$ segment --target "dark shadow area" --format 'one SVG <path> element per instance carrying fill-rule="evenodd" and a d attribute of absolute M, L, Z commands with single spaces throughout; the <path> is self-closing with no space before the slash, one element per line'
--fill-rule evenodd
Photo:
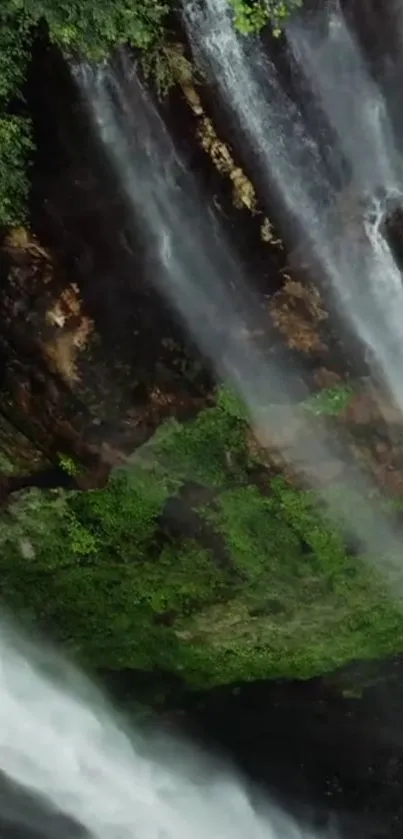
<path fill-rule="evenodd" d="M 403 207 L 398 204 L 387 209 L 384 219 L 381 225 L 381 231 L 389 246 L 393 254 L 395 260 L 400 270 L 403 271 Z"/>
<path fill-rule="evenodd" d="M 360 691 L 342 687 L 341 675 L 359 673 L 360 667 L 347 668 L 332 679 L 320 678 L 304 682 L 265 682 L 225 687 L 190 700 L 188 710 L 190 730 L 231 756 L 247 775 L 267 789 L 292 812 L 311 821 L 314 815 L 318 823 L 327 824 L 333 817 L 343 836 L 354 839 L 358 836 L 367 839 L 396 839 L 401 835 L 403 820 L 403 667 L 401 659 L 361 666 L 362 673 L 370 676 L 372 667 L 373 683 Z"/>
<path fill-rule="evenodd" d="M 0 772 L 0 834 L 3 839 L 56 839 L 89 839 L 85 830 L 76 822 L 46 807 L 36 796 L 32 795 L 7 779 Z"/>

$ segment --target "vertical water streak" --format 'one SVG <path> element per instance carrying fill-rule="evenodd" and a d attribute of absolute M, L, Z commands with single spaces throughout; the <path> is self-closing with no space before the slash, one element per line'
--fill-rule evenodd
<path fill-rule="evenodd" d="M 353 178 L 341 193 L 337 193 L 331 171 L 323 171 L 324 163 L 297 107 L 282 88 L 274 66 L 260 47 L 235 31 L 227 0 L 186 0 L 183 13 L 190 40 L 208 77 L 213 79 L 226 103 L 253 148 L 257 148 L 264 166 L 268 202 L 273 199 L 270 186 L 274 181 L 281 205 L 293 215 L 298 214 L 299 248 L 332 299 L 340 320 L 347 324 L 363 344 L 375 375 L 381 378 L 403 410 L 403 294 L 401 276 L 390 249 L 382 235 L 379 221 L 390 193 L 400 195 L 399 168 L 383 99 L 367 75 L 357 48 L 337 8 L 331 7 L 328 29 L 323 26 L 322 14 L 303 16 L 287 27 L 287 37 L 293 46 L 298 72 L 304 74 L 305 69 L 329 121 L 336 129 Z"/>
<path fill-rule="evenodd" d="M 287 38 L 297 65 L 297 72 L 308 79 L 337 135 L 351 168 L 352 176 L 357 189 L 372 194 L 380 187 L 387 192 L 402 189 L 402 172 L 385 101 L 378 87 L 371 79 L 353 34 L 349 31 L 338 2 L 329 2 L 317 14 L 305 17 L 296 16 L 287 26 Z"/>
<path fill-rule="evenodd" d="M 270 407 L 277 402 L 290 406 L 294 404 L 293 384 L 282 367 L 269 362 L 254 340 L 254 332 L 262 323 L 257 302 L 229 249 L 211 211 L 198 193 L 191 173 L 186 170 L 177 155 L 165 126 L 123 54 L 118 69 L 93 70 L 86 68 L 78 76 L 101 137 L 114 162 L 119 179 L 125 189 L 133 214 L 133 224 L 142 223 L 144 241 L 148 241 L 153 260 L 151 278 L 182 317 L 184 323 L 202 350 L 211 360 L 217 373 L 239 393 L 248 409 L 253 423 L 259 430 L 282 430 L 283 419 L 277 420 Z M 389 521 L 367 501 L 369 486 L 367 478 L 357 470 L 349 476 L 349 487 L 330 499 L 330 512 L 352 532 L 370 554 L 398 553 L 398 542 Z M 313 484 L 317 464 L 327 464 L 332 470 L 342 460 L 349 461 L 349 449 L 342 440 L 334 441 L 337 452 L 331 450 L 328 436 L 316 425 L 315 434 L 301 432 L 288 449 L 284 457 Z M 309 433 L 310 421 L 308 413 L 304 424 Z M 357 499 L 355 508 L 350 504 L 353 497 Z"/>
<path fill-rule="evenodd" d="M 250 387 L 251 393 L 245 401 L 250 402 L 253 394 L 263 391 L 262 408 L 270 394 L 281 401 L 287 401 L 286 375 L 283 370 L 280 377 L 272 366 L 268 383 L 266 365 L 250 337 L 262 324 L 258 304 L 252 291 L 246 287 L 242 273 L 235 259 L 231 254 L 211 208 L 198 193 L 191 173 L 186 171 L 174 148 L 165 126 L 146 93 L 123 56 L 118 71 L 103 69 L 94 72 L 87 67 L 81 78 L 101 138 L 114 160 L 134 214 L 135 223 L 142 225 L 144 239 L 148 244 L 152 278 L 175 308 L 179 308 L 184 322 L 222 377 L 239 380 L 244 388 Z"/>
<path fill-rule="evenodd" d="M 403 203 L 402 167 L 397 151 L 384 97 L 369 75 L 357 44 L 344 19 L 338 2 L 330 2 L 313 15 L 295 17 L 287 26 L 287 37 L 299 75 L 307 78 L 329 121 L 333 125 L 350 166 L 351 182 L 338 200 L 338 227 L 329 219 L 322 239 L 324 264 L 333 287 L 343 304 L 343 308 L 360 337 L 371 350 L 372 357 L 399 406 L 403 409 L 403 385 L 401 372 L 403 364 L 403 295 L 402 276 L 381 228 L 390 200 Z M 338 241 L 338 253 L 333 245 Z"/>
<path fill-rule="evenodd" d="M 309 238 L 311 229 L 317 222 L 317 213 L 323 211 L 329 202 L 332 187 L 317 145 L 304 124 L 298 107 L 281 87 L 275 65 L 254 40 L 235 33 L 230 3 L 226 0 L 190 0 L 183 5 L 183 18 L 194 53 L 207 78 L 219 90 L 223 107 L 229 110 L 236 123 L 238 138 L 252 149 L 259 161 L 263 182 L 269 195 L 274 191 L 278 202 L 292 215 L 297 226 L 302 228 L 305 238 Z M 304 175 L 307 170 L 310 175 L 309 179 Z"/>

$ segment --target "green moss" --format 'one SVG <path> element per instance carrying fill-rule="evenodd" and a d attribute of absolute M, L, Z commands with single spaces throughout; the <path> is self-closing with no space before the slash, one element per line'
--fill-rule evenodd
<path fill-rule="evenodd" d="M 219 487 L 228 483 L 244 480 L 247 461 L 247 455 L 245 447 L 246 420 L 225 409 L 220 403 L 218 406 L 201 412 L 194 421 L 185 425 L 176 424 L 172 429 L 172 433 L 161 438 L 158 447 L 158 457 L 174 475 L 184 480 L 193 480 L 207 486 Z"/>
<path fill-rule="evenodd" d="M 71 495 L 69 501 L 69 528 L 85 528 L 94 540 L 94 554 L 100 562 L 105 557 L 107 561 L 112 556 L 118 556 L 122 562 L 127 563 L 144 556 L 150 547 L 156 528 L 156 521 L 162 510 L 164 502 L 169 496 L 175 485 L 169 478 L 140 467 L 132 472 L 119 472 L 114 474 L 105 489 Z"/>
<path fill-rule="evenodd" d="M 86 665 L 97 667 L 149 669 L 155 667 L 174 670 L 179 659 L 177 638 L 174 630 L 164 624 L 164 616 L 183 617 L 222 597 L 228 584 L 225 574 L 216 566 L 213 557 L 193 540 L 183 540 L 177 544 L 166 544 L 153 558 L 151 518 L 161 509 L 155 505 L 152 513 L 149 495 L 143 506 L 144 519 L 140 527 L 140 511 L 133 505 L 132 487 L 126 482 L 126 504 L 117 509 L 124 495 L 124 479 L 120 476 L 116 506 L 109 501 L 116 484 L 108 488 L 106 501 L 101 502 L 98 491 L 84 496 L 54 493 L 46 498 L 33 491 L 14 509 L 12 521 L 3 521 L 0 532 L 2 593 L 7 605 L 51 630 L 57 638 L 73 650 Z M 101 541 L 100 522 L 93 513 L 98 514 L 99 504 L 106 513 L 104 537 Z M 83 500 L 92 496 L 91 518 L 79 518 L 84 512 Z M 122 533 L 122 517 L 134 510 L 133 531 L 127 518 L 126 531 Z"/>
<path fill-rule="evenodd" d="M 250 482 L 245 437 L 247 425 L 240 409 L 228 394 L 220 393 L 218 405 L 201 413 L 197 420 L 186 424 L 166 423 L 126 469 L 115 473 L 106 488 L 85 493 L 30 492 L 0 517 L 0 574 L 2 598 L 7 605 L 40 625 L 72 649 L 84 664 L 104 668 L 160 669 L 182 675 L 190 685 L 205 686 L 252 678 L 305 678 L 331 670 L 354 659 L 368 659 L 403 650 L 403 607 L 391 601 L 382 577 L 369 568 L 364 557 L 350 556 L 341 531 L 321 513 L 315 492 L 298 490 L 280 478 L 267 478 L 267 485 L 259 488 Z M 180 492 L 184 537 L 167 527 L 167 501 Z M 186 521 L 186 481 L 200 482 L 202 503 L 192 501 Z"/>
<path fill-rule="evenodd" d="M 231 600 L 223 607 L 211 605 L 183 624 L 189 634 L 189 647 L 185 654 L 186 666 L 190 678 L 201 684 L 270 677 L 305 678 L 328 671 L 352 659 L 376 657 L 403 648 L 403 610 L 391 602 L 383 579 L 372 571 L 362 559 L 349 556 L 340 535 L 324 517 L 319 516 L 314 493 L 297 491 L 278 478 L 270 484 L 272 495 L 263 498 L 255 488 L 250 486 L 223 493 L 207 514 L 224 538 L 234 563 L 243 574 L 243 584 L 233 585 Z"/>
<path fill-rule="evenodd" d="M 230 580 L 227 574 L 215 564 L 212 554 L 198 545 L 196 541 L 189 538 L 164 546 L 156 562 L 142 564 L 140 589 L 147 594 L 148 601 L 155 614 L 173 613 L 181 617 L 192 614 L 205 605 L 225 600 L 226 593 L 230 588 Z"/>
<path fill-rule="evenodd" d="M 217 502 L 213 509 L 205 509 L 204 513 L 207 518 L 223 536 L 233 562 L 242 573 L 243 577 L 251 583 L 259 585 L 274 573 L 277 566 L 286 558 L 291 574 L 300 556 L 300 546 L 298 538 L 281 517 L 281 511 L 275 499 L 262 496 L 256 487 L 250 485 L 221 493 Z"/>
<path fill-rule="evenodd" d="M 308 398 L 304 404 L 305 409 L 316 415 L 323 415 L 336 416 L 342 412 L 348 405 L 353 395 L 353 389 L 349 386 L 344 384 L 337 387 L 329 388 L 325 388 L 319 391 Z"/>

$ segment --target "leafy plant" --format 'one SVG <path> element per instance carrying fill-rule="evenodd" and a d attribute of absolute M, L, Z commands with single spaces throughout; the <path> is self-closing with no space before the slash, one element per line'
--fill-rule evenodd
<path fill-rule="evenodd" d="M 161 436 L 158 446 L 158 455 L 164 465 L 169 465 L 170 472 L 182 480 L 195 480 L 206 486 L 220 486 L 228 480 L 233 481 L 240 478 L 246 455 L 244 442 L 247 425 L 245 420 L 226 411 L 221 405 L 201 412 L 195 420 L 186 424 L 170 424 L 171 434 Z"/>
<path fill-rule="evenodd" d="M 259 32 L 266 24 L 270 24 L 275 37 L 279 37 L 287 20 L 294 10 L 302 5 L 302 0 L 230 0 L 235 12 L 235 25 L 240 33 L 247 35 Z"/>
<path fill-rule="evenodd" d="M 67 474 L 71 477 L 75 477 L 80 474 L 81 469 L 80 465 L 72 458 L 68 455 L 59 452 L 58 456 L 59 464 L 61 468 Z"/>
<path fill-rule="evenodd" d="M 29 163 L 34 149 L 30 121 L 20 117 L 7 115 L 0 118 L 0 227 L 5 227 L 15 225 L 26 219 L 26 204 L 30 188 L 29 179 Z"/>
<path fill-rule="evenodd" d="M 52 40 L 68 52 L 77 53 L 95 60 L 103 59 L 113 47 L 127 43 L 140 48 L 148 48 L 161 31 L 162 21 L 167 11 L 167 5 L 156 0 L 106 0 L 101 4 L 93 0 L 29 0 L 3 0 L 1 15 L 6 23 L 21 35 L 21 27 L 35 26 L 41 21 L 46 22 Z"/>
<path fill-rule="evenodd" d="M 247 409 L 241 398 L 230 388 L 221 386 L 218 390 L 217 395 L 217 406 L 221 408 L 225 413 L 234 418 L 243 422 L 248 422 L 249 416 Z"/>
<path fill-rule="evenodd" d="M 32 20 L 21 5 L 19 10 L 11 6 L 7 7 L 7 3 L 3 3 L 0 12 L 0 103 L 4 107 L 10 99 L 20 92 L 25 80 L 26 70 L 30 55 L 30 48 L 33 36 Z"/>

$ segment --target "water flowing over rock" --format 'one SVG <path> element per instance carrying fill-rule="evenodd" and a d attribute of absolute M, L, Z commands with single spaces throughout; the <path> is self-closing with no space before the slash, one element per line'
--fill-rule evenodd
<path fill-rule="evenodd" d="M 250 794 L 230 772 L 201 753 L 160 733 L 128 730 L 123 720 L 113 715 L 102 696 L 76 672 L 51 651 L 29 644 L 17 637 L 3 623 L 0 646 L 0 688 L 2 696 L 0 723 L 0 768 L 8 779 L 36 798 L 45 810 L 42 827 L 46 830 L 50 813 L 58 813 L 81 826 L 92 839 L 130 839 L 187 838 L 206 839 L 214 834 L 225 839 L 248 836 L 252 839 L 313 838 L 313 833 L 286 816 L 283 812 L 254 793 Z M 0 817 L 6 815 L 13 825 L 23 825 L 30 813 L 20 809 L 10 813 L 10 796 L 5 814 L 0 801 Z"/>
<path fill-rule="evenodd" d="M 66 271 L 50 251 L 40 246 L 36 238 L 21 229 L 9 235 L 3 243 L 1 257 L 3 294 L 1 298 L 2 326 L 0 349 L 4 372 L 0 400 L 4 437 L 4 453 L 11 470 L 20 463 L 20 472 L 32 472 L 66 454 L 89 469 L 89 486 L 104 483 L 111 468 L 117 465 L 149 438 L 162 419 L 170 416 L 189 417 L 207 402 L 209 390 L 209 376 L 202 363 L 184 344 L 181 334 L 169 313 L 139 283 L 136 289 L 128 285 L 120 290 L 111 288 L 107 296 L 99 298 L 96 312 L 82 287 L 80 271 L 76 271 L 78 282 L 66 275 Z M 34 453 L 27 457 L 30 447 Z"/>
<path fill-rule="evenodd" d="M 133 223 L 142 226 L 144 240 L 154 261 L 153 281 L 172 306 L 176 307 L 191 335 L 195 337 L 203 353 L 209 357 L 217 374 L 241 395 L 262 441 L 281 431 L 283 423 L 277 424 L 269 404 L 279 402 L 292 406 L 295 402 L 295 385 L 286 366 L 272 363 L 267 351 L 269 336 L 253 289 L 248 288 L 217 222 L 212 206 L 203 207 L 192 176 L 177 153 L 164 123 L 133 70 L 129 57 L 122 51 L 113 67 L 94 71 L 89 67 L 78 68 L 77 75 L 102 140 L 110 155 L 131 205 Z M 286 460 L 311 483 L 327 483 L 331 475 L 338 476 L 345 470 L 341 464 L 349 461 L 349 451 L 341 437 L 338 442 L 340 449 L 337 455 L 325 430 L 312 429 L 307 416 L 300 434 L 293 436 L 291 447 L 281 451 Z M 334 501 L 339 515 L 348 521 L 348 526 L 371 552 L 376 544 L 394 544 L 395 534 L 380 513 L 369 540 L 367 527 L 374 513 L 371 503 L 365 515 L 366 524 L 363 528 L 356 517 Z M 366 475 L 358 469 L 348 475 L 347 484 L 366 499 L 370 491 Z M 262 334 L 263 345 L 254 337 Z"/>
<path fill-rule="evenodd" d="M 315 113 L 309 114 L 309 103 L 303 110 L 285 90 L 276 67 L 258 43 L 249 44 L 234 30 L 229 9 L 224 0 L 209 0 L 206 4 L 184 3 L 184 18 L 195 55 L 208 75 L 218 86 L 224 106 L 236 122 L 240 143 L 249 145 L 259 160 L 260 173 L 265 182 L 268 202 L 274 189 L 292 237 L 303 237 L 301 248 L 339 316 L 371 351 L 368 358 L 374 373 L 387 381 L 395 399 L 402 405 L 401 379 L 400 375 L 403 299 L 400 273 L 389 247 L 381 233 L 381 224 L 388 196 L 402 197 L 402 173 L 384 99 L 379 89 L 371 82 L 356 43 L 345 23 L 340 9 L 331 5 L 315 14 L 298 16 L 286 29 L 291 52 L 291 71 L 294 63 L 301 102 L 307 89 L 312 88 L 318 104 L 335 133 L 337 144 L 330 150 L 323 147 L 323 137 L 316 132 Z"/>
<path fill-rule="evenodd" d="M 268 32 L 247 39 L 235 30 L 228 0 L 183 0 L 162 53 L 176 86 L 162 103 L 129 47 L 122 47 L 101 66 L 65 58 L 50 44 L 37 57 L 40 82 L 30 86 L 39 145 L 33 188 L 34 232 L 18 229 L 5 234 L 1 248 L 0 500 L 31 486 L 66 491 L 21 493 L 0 513 L 0 574 L 9 605 L 68 646 L 87 667 L 151 684 L 153 704 L 163 706 L 171 689 L 182 699 L 197 689 L 225 685 L 238 696 L 238 681 L 296 679 L 273 689 L 287 705 L 288 689 L 304 700 L 316 677 L 356 658 L 381 657 L 403 649 L 402 611 L 403 383 L 403 170 L 400 157 L 399 9 L 394 5 L 395 40 L 372 55 L 373 26 L 379 15 L 371 0 L 371 22 L 360 25 L 355 1 L 310 4 L 290 20 L 278 46 Z M 260 839 L 312 839 L 316 832 L 292 821 L 207 758 L 173 741 L 130 731 L 68 667 L 22 642 L 0 625 L 0 773 L 46 804 L 47 817 L 38 816 L 39 831 L 54 836 L 54 812 L 65 816 L 61 835 L 84 831 L 93 839 L 245 837 Z M 306 758 L 296 701 L 293 725 L 281 718 L 281 738 L 292 728 L 302 769 L 296 787 L 304 790 L 305 771 L 316 778 L 315 759 Z M 335 735 L 326 726 L 334 694 L 311 712 L 320 717 L 319 736 L 307 713 L 309 731 L 335 750 Z M 343 744 L 366 739 L 348 705 Z M 0 815 L 20 825 L 32 817 L 11 798 L 4 813 Z M 279 773 L 289 771 L 279 756 Z"/>

